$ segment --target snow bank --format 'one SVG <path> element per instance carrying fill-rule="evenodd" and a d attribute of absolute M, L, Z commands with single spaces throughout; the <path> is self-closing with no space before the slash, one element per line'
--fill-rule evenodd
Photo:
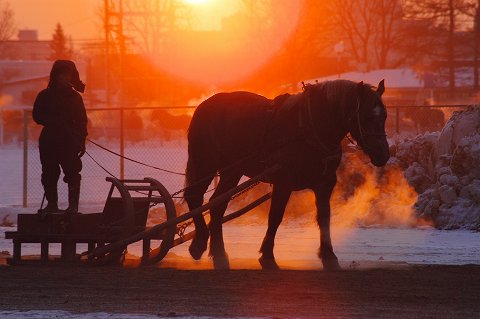
<path fill-rule="evenodd" d="M 396 163 L 404 169 L 404 174 L 408 181 L 415 189 L 419 195 L 415 206 L 418 217 L 433 221 L 436 228 L 447 229 L 462 229 L 480 230 L 480 106 L 471 106 L 467 110 L 454 113 L 441 132 L 429 133 L 399 142 L 394 147 L 395 156 L 391 161 Z"/>

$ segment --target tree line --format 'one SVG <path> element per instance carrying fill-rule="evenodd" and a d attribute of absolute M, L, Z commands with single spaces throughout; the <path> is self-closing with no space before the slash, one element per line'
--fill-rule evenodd
<path fill-rule="evenodd" d="M 479 88 L 478 63 L 480 33 L 479 29 L 480 15 L 480 0 L 332 0 L 328 1 L 306 0 L 279 1 L 269 0 L 242 0 L 243 11 L 249 18 L 249 45 L 252 50 L 262 50 L 268 43 L 260 35 L 268 34 L 269 30 L 277 32 L 285 19 L 289 19 L 287 6 L 294 2 L 299 2 L 302 8 L 296 29 L 276 56 L 252 77 L 256 79 L 257 85 L 277 86 L 281 82 L 294 83 L 312 76 L 326 75 L 342 71 L 410 67 L 424 71 L 444 73 L 450 89 L 454 90 L 457 84 L 455 70 L 460 66 L 468 66 L 472 69 L 475 89 Z M 160 51 L 177 29 L 191 27 L 193 17 L 188 7 L 182 0 L 122 0 L 123 10 L 134 14 L 125 15 L 121 37 L 117 33 L 117 40 L 121 38 L 128 51 L 144 55 L 153 55 Z M 0 43 L 11 38 L 15 32 L 14 15 L 6 0 L 0 0 Z M 72 47 L 59 24 L 52 36 L 52 57 L 72 57 Z M 107 16 L 103 11 L 101 24 L 108 25 Z M 113 7 L 121 1 L 108 1 Z M 100 11 L 105 9 L 99 6 Z"/>

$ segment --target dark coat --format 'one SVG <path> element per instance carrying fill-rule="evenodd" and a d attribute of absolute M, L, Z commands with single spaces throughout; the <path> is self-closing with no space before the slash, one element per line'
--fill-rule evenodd
<path fill-rule="evenodd" d="M 75 151 L 79 151 L 84 147 L 85 139 L 87 135 L 87 117 L 85 107 L 81 95 L 71 87 L 54 88 L 43 89 L 38 95 L 35 101 L 33 109 L 33 118 L 36 123 L 44 126 L 40 137 L 40 141 L 46 142 L 53 146 L 55 145 L 63 149 L 71 149 Z"/>

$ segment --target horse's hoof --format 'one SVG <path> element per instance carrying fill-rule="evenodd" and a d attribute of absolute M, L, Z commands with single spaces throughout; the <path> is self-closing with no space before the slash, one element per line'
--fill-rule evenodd
<path fill-rule="evenodd" d="M 333 251 L 334 250 L 330 247 L 331 248 L 320 249 L 318 255 L 322 262 L 324 271 L 334 271 L 341 270 L 341 268 L 338 262 L 338 259 Z"/>
<path fill-rule="evenodd" d="M 274 258 L 266 258 L 262 256 L 259 258 L 259 262 L 261 265 L 263 270 L 278 270 L 280 269 Z"/>
<path fill-rule="evenodd" d="M 191 256 L 196 260 L 200 260 L 203 254 L 206 250 L 207 248 L 208 236 L 205 241 L 205 239 L 197 239 L 197 237 L 195 237 L 192 241 L 191 245 L 189 247 L 189 251 Z"/>
<path fill-rule="evenodd" d="M 332 259 L 326 260 L 322 260 L 323 266 L 324 271 L 336 271 L 341 270 L 341 268 L 338 262 L 338 259 L 336 258 Z"/>
<path fill-rule="evenodd" d="M 212 257 L 214 265 L 214 269 L 217 270 L 229 270 L 230 268 L 228 256 L 221 256 L 215 257 L 216 256 Z"/>

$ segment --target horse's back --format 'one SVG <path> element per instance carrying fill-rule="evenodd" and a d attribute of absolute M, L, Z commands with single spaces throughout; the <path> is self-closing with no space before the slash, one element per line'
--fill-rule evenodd
<path fill-rule="evenodd" d="M 205 159 L 207 152 L 214 152 L 227 161 L 231 161 L 235 159 L 251 153 L 261 147 L 262 139 L 266 129 L 266 124 L 270 115 L 270 109 L 273 101 L 255 93 L 239 91 L 240 92 L 222 93 L 216 94 L 201 103 L 196 109 L 191 121 L 188 134 L 189 146 L 189 155 L 202 154 Z"/>
<path fill-rule="evenodd" d="M 202 121 L 222 118 L 237 120 L 242 117 L 254 117 L 267 108 L 271 104 L 271 100 L 263 96 L 254 93 L 242 91 L 237 92 L 225 93 L 218 93 L 203 101 L 197 108 L 192 119 L 191 125 L 204 124 Z"/>

